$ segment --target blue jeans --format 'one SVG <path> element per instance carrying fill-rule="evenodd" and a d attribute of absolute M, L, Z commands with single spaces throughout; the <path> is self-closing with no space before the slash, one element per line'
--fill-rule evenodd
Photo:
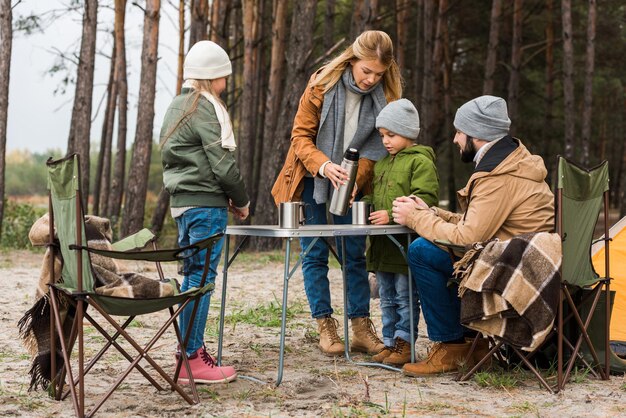
<path fill-rule="evenodd" d="M 328 272 L 329 250 L 326 244 L 320 238 L 313 246 L 307 255 L 303 257 L 302 268 L 304 279 L 305 292 L 307 296 L 313 318 L 319 318 L 333 313 L 329 285 Z M 349 318 L 368 317 L 370 293 L 366 265 L 365 252 L 366 240 L 364 236 L 345 237 L 346 252 L 347 300 L 348 304 L 345 308 Z M 327 224 L 327 209 L 326 204 L 317 204 L 313 198 L 313 178 L 305 177 L 302 199 L 306 204 L 306 224 L 313 225 Z M 331 215 L 334 224 L 352 224 L 351 208 L 345 216 Z M 300 244 L 303 252 L 315 238 L 300 238 Z M 336 239 L 338 255 L 341 257 L 342 252 L 340 240 Z"/>
<path fill-rule="evenodd" d="M 417 336 L 417 331 L 419 319 L 419 304 L 417 292 L 415 286 L 413 286 L 413 306 L 410 306 L 409 299 L 409 280 L 408 275 L 388 272 L 376 272 L 376 275 L 380 297 L 380 301 L 383 329 L 382 327 L 383 341 L 386 347 L 393 347 L 395 344 L 395 339 L 400 338 L 407 342 L 411 342 L 410 333 L 410 310 L 413 309 L 414 327 L 415 336 Z"/>
<path fill-rule="evenodd" d="M 464 336 L 465 329 L 460 323 L 460 300 L 457 294 L 457 286 L 448 287 L 448 281 L 452 276 L 453 268 L 452 261 L 448 252 L 443 250 L 424 238 L 418 238 L 409 245 L 408 258 L 409 266 L 419 294 L 422 311 L 426 322 L 429 339 L 433 341 L 442 342 L 455 340 Z"/>
<path fill-rule="evenodd" d="M 180 247 L 196 243 L 216 233 L 225 231 L 227 224 L 227 209 L 219 207 L 200 207 L 187 210 L 180 216 L 175 218 L 178 229 L 178 243 Z M 202 347 L 204 342 L 204 336 L 210 301 L 211 291 L 200 298 L 198 302 L 191 302 L 181 313 L 179 322 L 183 340 L 189 327 L 189 321 L 195 303 L 199 303 L 195 318 L 191 328 L 191 332 L 186 351 L 189 356 Z M 205 262 L 206 249 L 184 260 L 183 270 L 184 278 L 181 288 L 182 292 L 194 287 L 199 287 Z M 214 245 L 210 255 L 210 264 L 205 284 L 214 283 L 217 275 L 217 269 L 221 256 L 224 241 L 223 237 Z"/>

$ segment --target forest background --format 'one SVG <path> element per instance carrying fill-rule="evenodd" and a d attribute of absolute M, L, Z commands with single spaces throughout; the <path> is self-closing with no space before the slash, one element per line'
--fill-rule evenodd
<path fill-rule="evenodd" d="M 626 72 L 622 64 L 626 51 L 626 0 L 465 0 L 301 0 L 137 0 L 69 0 L 58 13 L 73 13 L 82 18 L 82 33 L 74 51 L 61 54 L 51 70 L 64 74 L 58 93 L 73 96 L 67 148 L 40 153 L 23 150 L 6 151 L 11 63 L 13 37 L 44 32 L 51 15 L 22 14 L 20 7 L 27 0 L 0 0 L 0 246 L 16 248 L 28 246 L 27 232 L 34 220 L 46 210 L 45 159 L 77 151 L 82 157 L 82 184 L 89 213 L 112 218 L 117 238 L 146 226 L 162 234 L 169 245 L 175 242 L 175 227 L 168 213 L 168 196 L 162 189 L 155 97 L 180 91 L 183 55 L 197 40 L 210 39 L 227 49 L 234 66 L 224 98 L 234 122 L 238 144 L 237 156 L 251 199 L 251 224 L 275 224 L 277 216 L 270 190 L 287 152 L 292 123 L 300 97 L 311 74 L 355 39 L 365 29 L 384 29 L 394 40 L 396 58 L 404 79 L 404 95 L 419 108 L 422 126 L 419 142 L 435 147 L 440 177 L 442 204 L 455 210 L 455 191 L 464 185 L 471 167 L 462 164 L 452 143 L 454 113 L 459 105 L 480 94 L 494 94 L 507 99 L 513 132 L 534 153 L 542 155 L 549 170 L 548 183 L 553 184 L 556 156 L 560 154 L 589 167 L 608 159 L 611 173 L 611 205 L 623 215 L 626 211 L 626 199 L 623 190 L 626 183 L 625 150 Z M 140 76 L 136 83 L 128 83 L 128 52 L 139 53 L 127 48 L 128 17 L 140 15 L 143 21 Z M 178 26 L 178 62 L 162 63 L 159 20 L 169 19 Z M 109 74 L 105 97 L 94 96 L 95 55 L 107 57 Z M 164 65 L 177 68 L 176 86 L 158 91 L 155 82 Z M 253 248 L 268 249 L 277 243 L 259 239 Z M 109 50 L 97 50 L 103 36 Z M 138 98 L 136 106 L 130 106 L 129 94 Z M 129 119 L 137 120 L 133 130 L 128 127 Z M 19 138 L 20 143 L 28 144 L 28 138 Z"/>

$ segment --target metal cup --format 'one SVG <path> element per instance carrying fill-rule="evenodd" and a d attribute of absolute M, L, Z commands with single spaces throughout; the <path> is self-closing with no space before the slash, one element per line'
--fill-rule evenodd
<path fill-rule="evenodd" d="M 284 202 L 279 204 L 279 227 L 285 229 L 295 229 L 299 228 L 299 226 L 304 224 L 305 217 L 304 208 L 304 202 Z"/>
<path fill-rule="evenodd" d="M 371 212 L 372 206 L 369 202 L 356 201 L 358 202 L 353 202 L 352 207 L 352 224 L 357 225 L 366 225 L 370 224 L 369 217 Z"/>

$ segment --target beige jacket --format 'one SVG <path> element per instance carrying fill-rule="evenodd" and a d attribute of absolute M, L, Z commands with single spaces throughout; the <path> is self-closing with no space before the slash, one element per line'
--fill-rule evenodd
<path fill-rule="evenodd" d="M 476 242 L 485 241 L 495 237 L 504 241 L 522 233 L 550 231 L 554 229 L 554 197 L 545 180 L 547 170 L 541 157 L 531 154 L 519 140 L 513 139 L 519 143 L 518 147 L 513 151 L 490 172 L 478 171 L 473 174 L 464 188 L 457 192 L 458 202 L 463 213 L 457 214 L 436 207 L 431 210 L 415 210 L 408 216 L 407 225 L 421 236 L 431 241 L 438 240 L 446 240 L 459 245 L 466 245 Z M 487 153 L 484 158 L 489 158 Z"/>
<path fill-rule="evenodd" d="M 319 176 L 319 170 L 323 163 L 331 159 L 318 149 L 315 143 L 319 126 L 324 97 L 321 86 L 312 87 L 311 84 L 316 75 L 314 74 L 311 78 L 300 100 L 298 110 L 294 119 L 291 137 L 291 144 L 284 165 L 277 178 L 271 192 L 277 205 L 282 202 L 299 200 L 303 189 L 303 179 L 307 171 L 313 176 Z M 370 182 L 375 161 L 363 158 L 359 158 L 356 182 L 358 189 L 367 194 L 367 186 Z"/>

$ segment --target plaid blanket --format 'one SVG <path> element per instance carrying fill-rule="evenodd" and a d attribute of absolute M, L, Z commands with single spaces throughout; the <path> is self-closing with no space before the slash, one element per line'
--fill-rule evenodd
<path fill-rule="evenodd" d="M 29 390 L 48 387 L 51 377 L 50 330 L 49 326 L 50 316 L 49 285 L 53 283 L 53 276 L 56 283 L 62 282 L 62 270 L 63 262 L 60 251 L 52 251 L 49 247 L 45 253 L 35 297 L 36 301 L 18 322 L 18 330 L 26 348 L 32 356 L 30 372 L 31 380 Z M 177 291 L 169 281 L 163 282 L 128 271 L 128 267 L 117 260 L 90 253 L 92 269 L 96 283 L 95 293 L 112 296 L 135 298 L 146 298 L 171 296 Z M 112 230 L 108 219 L 86 215 L 85 220 L 85 229 L 88 247 L 101 249 L 111 249 Z M 34 246 L 41 246 L 49 244 L 49 216 L 45 214 L 33 224 L 29 233 L 29 239 Z M 69 335 L 74 316 L 74 309 L 65 298 L 60 298 L 61 319 L 64 329 L 64 335 Z M 60 350 L 60 342 L 57 341 L 57 370 L 61 372 L 63 361 Z M 51 260 L 54 255 L 54 267 L 51 271 Z M 55 242 L 58 246 L 58 241 L 55 236 Z"/>
<path fill-rule="evenodd" d="M 551 331 L 555 318 L 560 292 L 560 268 L 562 257 L 561 241 L 558 234 L 543 232 L 520 235 L 506 241 L 494 240 L 486 243 L 483 248 L 475 247 L 474 252 L 455 266 L 456 270 L 464 272 L 458 291 L 461 298 L 461 324 L 487 335 L 500 337 L 508 343 L 527 351 L 532 351 L 540 345 Z M 466 266 L 469 258 L 471 266 Z"/>

